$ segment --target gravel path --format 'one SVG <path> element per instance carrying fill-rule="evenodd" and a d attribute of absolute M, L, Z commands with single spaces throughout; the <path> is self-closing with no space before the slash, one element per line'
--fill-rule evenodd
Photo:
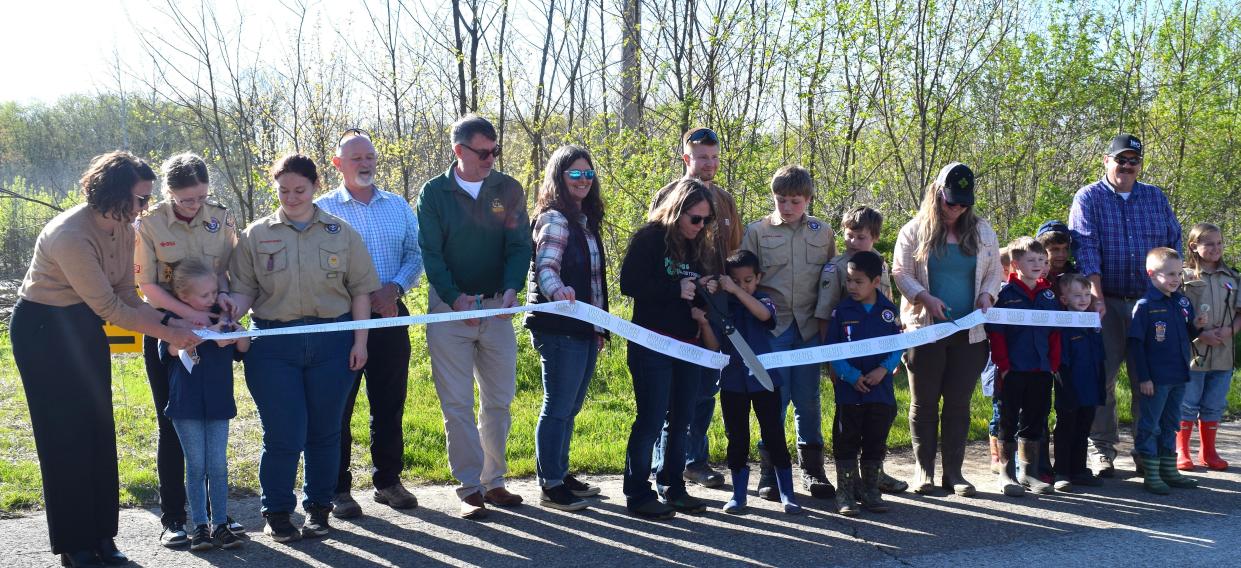
<path fill-rule="evenodd" d="M 539 507 L 533 480 L 512 480 L 510 489 L 526 497 L 527 505 L 511 509 L 495 509 L 485 522 L 457 519 L 455 501 L 449 486 L 414 487 L 422 506 L 405 513 L 371 502 L 368 492 L 355 492 L 367 515 L 352 522 L 333 520 L 334 531 L 328 538 L 281 545 L 262 535 L 257 498 L 231 501 L 232 514 L 249 527 L 253 538 L 237 551 L 215 550 L 200 554 L 162 548 L 158 543 L 158 515 L 150 509 L 122 510 L 118 545 L 140 566 L 382 566 L 449 565 L 457 566 L 636 565 L 786 566 L 825 565 L 929 566 L 994 565 L 1032 560 L 1068 565 L 1134 565 L 1178 559 L 1200 565 L 1239 565 L 1235 544 L 1241 540 L 1241 425 L 1233 423 L 1220 427 L 1221 454 L 1235 465 L 1228 472 L 1195 472 L 1203 488 L 1177 491 L 1165 498 L 1144 493 L 1137 477 L 1109 480 L 1104 487 L 1078 493 L 1011 499 L 997 495 L 987 466 L 986 445 L 972 444 L 967 460 L 967 475 L 981 489 L 978 497 L 890 495 L 891 511 L 848 519 L 835 514 L 829 503 L 799 496 L 807 512 L 799 516 L 786 515 L 774 504 L 750 497 L 751 513 L 742 517 L 719 513 L 728 492 L 694 487 L 691 492 L 710 501 L 713 510 L 702 516 L 679 516 L 671 522 L 649 522 L 626 515 L 619 476 L 591 477 L 589 481 L 603 486 L 603 494 L 583 513 L 566 513 Z M 17 567 L 58 566 L 48 548 L 44 516 L 37 514 L 0 521 L 0 564 Z M 906 454 L 889 457 L 892 474 L 908 475 L 910 459 Z M 1132 462 L 1122 457 L 1119 472 L 1123 478 L 1132 472 Z"/>

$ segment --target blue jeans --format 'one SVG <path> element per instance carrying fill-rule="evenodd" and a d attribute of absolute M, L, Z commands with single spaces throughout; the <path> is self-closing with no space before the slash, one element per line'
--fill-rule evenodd
<path fill-rule="evenodd" d="M 1227 405 L 1227 396 L 1229 392 L 1232 376 L 1232 370 L 1226 371 L 1190 371 L 1190 380 L 1185 386 L 1184 398 L 1181 408 L 1181 420 L 1188 421 L 1219 422 Z"/>
<path fill-rule="evenodd" d="M 262 512 L 289 513 L 295 508 L 296 500 L 293 490 L 299 459 L 304 452 L 304 508 L 314 504 L 325 506 L 331 503 L 337 479 L 340 455 L 341 416 L 356 373 L 349 369 L 349 355 L 353 342 L 353 331 L 273 336 L 255 339 L 244 361 L 246 382 L 257 407 L 263 428 L 263 446 L 259 468 Z"/>
<path fill-rule="evenodd" d="M 720 369 L 702 368 L 697 396 L 688 427 L 685 449 L 685 469 L 705 470 L 709 464 L 709 443 L 707 432 L 714 416 L 716 396 L 719 392 Z M 661 436 L 654 449 L 652 459 L 653 472 L 662 467 L 664 456 L 664 449 L 667 444 L 669 423 L 665 420 Z"/>
<path fill-rule="evenodd" d="M 1175 439 L 1179 426 L 1178 421 L 1181 411 L 1181 406 L 1185 391 L 1185 384 L 1165 385 L 1155 384 L 1153 395 L 1148 397 L 1135 390 L 1140 401 L 1139 408 L 1139 415 L 1134 443 L 1135 449 L 1140 455 L 1148 457 L 1175 455 Z"/>
<path fill-rule="evenodd" d="M 999 438 L 1000 407 L 1000 398 L 997 393 L 992 399 L 992 412 L 991 417 L 988 423 L 988 428 L 989 436 Z"/>
<path fill-rule="evenodd" d="M 570 444 L 576 417 L 583 405 L 595 369 L 598 351 L 597 337 L 585 337 L 532 331 L 532 343 L 540 356 L 544 394 L 542 407 L 535 432 L 535 463 L 540 485 L 545 488 L 561 485 L 569 469 Z"/>
<path fill-rule="evenodd" d="M 822 422 L 820 388 L 820 366 L 815 364 L 790 367 L 783 372 L 787 382 L 781 389 L 781 423 L 784 423 L 788 405 L 792 403 L 795 414 L 795 422 L 798 446 L 822 446 L 824 442 L 822 431 Z M 784 351 L 819 346 L 817 335 L 806 341 L 802 340 L 795 322 L 778 336 L 772 339 L 772 352 Z"/>
<path fill-rule="evenodd" d="M 686 493 L 683 478 L 687 429 L 699 389 L 702 367 L 649 350 L 634 343 L 628 343 L 627 361 L 633 381 L 636 411 L 627 446 L 623 488 L 629 508 L 636 507 L 658 498 L 649 481 L 652 471 L 653 447 L 659 439 L 665 418 L 669 422 L 668 439 L 665 451 L 667 458 L 655 472 L 656 482 L 665 496 L 673 500 Z"/>
<path fill-rule="evenodd" d="M 209 522 L 213 525 L 225 524 L 227 517 L 228 480 L 227 475 L 227 446 L 229 430 L 229 419 L 210 420 L 182 419 L 173 418 L 172 422 L 184 453 L 186 477 L 185 485 L 191 525 L 195 526 L 208 524 L 208 496 L 210 500 L 211 517 Z"/>

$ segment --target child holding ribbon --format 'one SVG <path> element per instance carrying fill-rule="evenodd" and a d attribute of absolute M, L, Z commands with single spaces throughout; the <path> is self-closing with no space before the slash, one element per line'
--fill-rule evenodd
<path fill-rule="evenodd" d="M 1220 227 L 1207 223 L 1197 223 L 1191 230 L 1188 237 L 1183 293 L 1207 320 L 1206 328 L 1191 345 L 1192 355 L 1189 378 L 1181 408 L 1180 428 L 1177 437 L 1177 469 L 1191 471 L 1195 464 L 1190 455 L 1190 441 L 1196 421 L 1201 435 L 1201 444 L 1197 463 L 1214 470 L 1225 470 L 1229 464 L 1216 453 L 1215 442 L 1219 421 L 1226 407 L 1234 360 L 1233 335 L 1241 330 L 1241 320 L 1235 316 L 1241 308 L 1241 276 L 1222 261 L 1223 242 Z"/>
<path fill-rule="evenodd" d="M 1069 491 L 1075 486 L 1097 486 L 1103 484 L 1087 466 L 1088 439 L 1096 411 L 1105 401 L 1105 365 L 1104 345 L 1100 329 L 1067 327 L 1061 330 L 1061 365 L 1054 385 L 1056 418 L 1054 434 L 1055 440 L 1054 486 L 1055 491 Z M 1089 280 L 1079 274 L 1067 273 L 1059 276 L 1059 301 L 1068 311 L 1081 312 L 1089 310 L 1092 300 Z"/>
<path fill-rule="evenodd" d="M 236 353 L 243 353 L 249 349 L 249 337 L 235 340 L 205 341 L 187 353 L 194 363 L 190 369 L 177 360 L 181 354 L 177 348 L 161 341 L 159 351 L 164 367 L 168 369 L 169 398 L 164 413 L 172 422 L 184 451 L 186 477 L 185 482 L 190 520 L 195 527 L 190 542 L 192 551 L 204 551 L 216 547 L 231 549 L 240 546 L 242 541 L 229 529 L 227 522 L 228 477 L 227 472 L 227 451 L 229 420 L 237 415 L 233 394 L 233 363 Z M 179 301 L 202 313 L 221 313 L 217 304 L 218 277 L 210 267 L 194 258 L 178 263 L 172 275 L 172 290 Z M 232 324 L 225 315 L 211 329 L 229 331 Z M 168 312 L 167 318 L 177 318 L 175 314 Z"/>

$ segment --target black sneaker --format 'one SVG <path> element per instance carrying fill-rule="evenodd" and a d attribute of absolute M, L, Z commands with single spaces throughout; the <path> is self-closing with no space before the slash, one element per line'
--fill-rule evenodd
<path fill-rule="evenodd" d="M 177 521 L 165 526 L 161 532 L 160 541 L 164 547 L 173 548 L 179 548 L 191 544 L 185 528 L 184 522 Z"/>
<path fill-rule="evenodd" d="M 563 484 L 575 497 L 591 497 L 600 494 L 601 490 L 600 488 L 579 480 L 571 474 L 564 476 Z"/>
<path fill-rule="evenodd" d="M 644 518 L 655 520 L 666 520 L 671 519 L 676 516 L 676 511 L 671 507 L 658 500 L 653 499 L 639 506 L 628 506 L 627 509 L 631 513 Z"/>
<path fill-rule="evenodd" d="M 332 507 L 313 504 L 309 504 L 304 507 L 306 514 L 305 521 L 300 531 L 304 537 L 319 537 L 327 535 L 330 529 L 329 522 L 329 518 Z"/>
<path fill-rule="evenodd" d="M 230 516 L 228 516 L 226 521 L 228 529 L 235 535 L 245 533 L 246 529 L 244 525 L 236 521 Z"/>
<path fill-rule="evenodd" d="M 266 520 L 266 525 L 263 532 L 271 537 L 275 542 L 284 543 L 299 540 L 302 535 L 291 522 L 289 513 L 264 513 Z"/>
<path fill-rule="evenodd" d="M 541 494 L 540 504 L 545 507 L 553 508 L 564 511 L 577 511 L 585 508 L 589 505 L 585 500 L 575 495 L 570 491 L 564 483 L 550 488 L 543 488 Z"/>
<path fill-rule="evenodd" d="M 238 535 L 234 534 L 228 524 L 221 524 L 216 526 L 214 531 L 212 537 L 216 545 L 222 549 L 233 549 L 241 546 L 242 542 Z"/>
<path fill-rule="evenodd" d="M 196 526 L 191 542 L 190 550 L 198 552 L 212 549 L 214 545 L 208 525 L 203 524 Z"/>
<path fill-rule="evenodd" d="M 664 496 L 664 503 L 674 509 L 678 512 L 692 514 L 699 514 L 706 511 L 706 502 L 702 500 L 692 496 L 687 493 L 682 493 L 681 495 L 671 499 Z"/>

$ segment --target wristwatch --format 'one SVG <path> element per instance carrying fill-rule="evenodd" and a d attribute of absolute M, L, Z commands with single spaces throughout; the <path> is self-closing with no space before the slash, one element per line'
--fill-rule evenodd
<path fill-rule="evenodd" d="M 168 322 L 172 319 L 174 313 L 170 312 L 166 312 L 160 322 L 161 325 L 167 326 Z"/>

